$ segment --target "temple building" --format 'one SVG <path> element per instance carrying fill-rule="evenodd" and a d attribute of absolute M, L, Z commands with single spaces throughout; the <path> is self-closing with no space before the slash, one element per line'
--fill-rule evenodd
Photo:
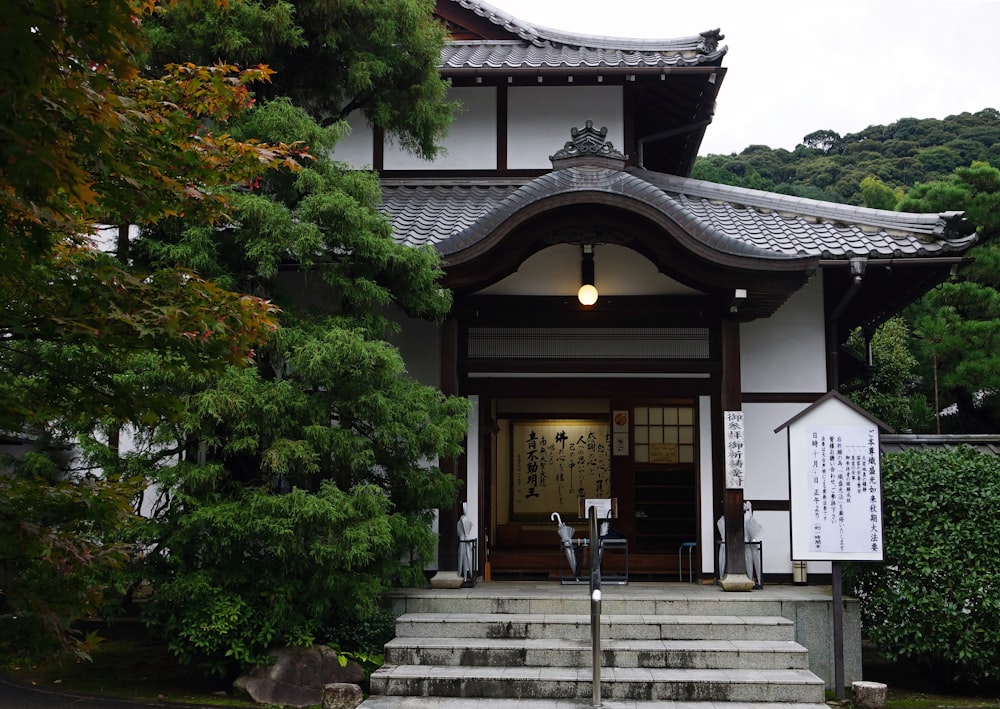
<path fill-rule="evenodd" d="M 494 578 L 552 576 L 564 573 L 553 514 L 580 528 L 580 499 L 614 499 L 613 527 L 628 542 L 630 575 L 652 579 L 717 578 L 720 517 L 742 526 L 741 503 L 750 502 L 761 539 L 763 577 L 775 582 L 792 580 L 790 474 L 786 423 L 839 387 L 847 362 L 840 347 L 854 330 L 870 335 L 875 327 L 952 274 L 976 239 L 961 213 L 921 214 L 889 212 L 709 183 L 689 178 L 726 75 L 724 36 L 717 30 L 666 41 L 582 36 L 531 25 L 477 0 L 438 0 L 436 12 L 451 32 L 439 68 L 461 108 L 435 162 L 418 160 L 357 119 L 335 158 L 381 175 L 384 203 L 396 240 L 411 245 L 433 245 L 442 256 L 455 301 L 450 319 L 441 326 L 406 320 L 398 344 L 412 376 L 473 402 L 465 455 L 453 471 L 464 483 L 453 510 L 441 510 L 439 566 L 454 570 L 457 519 L 464 502 L 474 529 L 480 568 L 488 557 Z M 742 418 L 741 488 L 734 490 L 727 481 L 726 415 L 734 411 Z M 803 571 L 816 580 L 830 577 L 831 563 L 811 560 Z"/>

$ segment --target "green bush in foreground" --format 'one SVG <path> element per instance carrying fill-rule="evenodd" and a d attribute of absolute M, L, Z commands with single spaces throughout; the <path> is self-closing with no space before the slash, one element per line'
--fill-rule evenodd
<path fill-rule="evenodd" d="M 882 564 L 856 564 L 848 570 L 853 593 L 859 598 L 865 635 L 890 659 L 914 662 L 941 673 L 943 681 L 977 681 L 1000 678 L 1000 469 L 1000 459 L 964 447 L 953 450 L 917 450 L 882 456 L 885 558 Z"/>

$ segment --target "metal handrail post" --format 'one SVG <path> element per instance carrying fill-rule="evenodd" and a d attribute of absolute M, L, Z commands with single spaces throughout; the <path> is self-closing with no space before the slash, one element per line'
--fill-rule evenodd
<path fill-rule="evenodd" d="M 601 707 L 601 649 L 600 628 L 601 606 L 601 573 L 602 551 L 599 535 L 596 507 L 591 506 L 588 510 L 590 542 L 590 592 L 593 679 L 592 707 Z"/>

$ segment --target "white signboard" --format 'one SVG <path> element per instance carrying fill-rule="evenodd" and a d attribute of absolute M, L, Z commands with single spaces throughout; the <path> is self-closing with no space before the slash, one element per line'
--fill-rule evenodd
<path fill-rule="evenodd" d="M 745 484 L 745 453 L 744 420 L 742 411 L 724 411 L 724 436 L 726 489 L 743 489 Z"/>
<path fill-rule="evenodd" d="M 589 509 L 594 506 L 597 518 L 603 520 L 611 517 L 612 507 L 612 500 L 609 498 L 586 498 L 584 507 L 585 511 L 585 517 L 589 518 Z"/>
<path fill-rule="evenodd" d="M 847 426 L 819 425 L 805 428 L 792 444 L 799 449 L 793 453 L 793 460 L 798 461 L 791 473 L 791 504 L 793 536 L 792 558 L 798 560 L 883 560 L 882 500 L 878 430 L 873 426 Z"/>

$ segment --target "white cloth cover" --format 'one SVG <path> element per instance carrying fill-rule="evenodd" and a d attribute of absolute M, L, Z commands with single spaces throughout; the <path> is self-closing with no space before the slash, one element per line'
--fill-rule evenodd
<path fill-rule="evenodd" d="M 464 579 L 472 578 L 475 571 L 473 567 L 473 543 L 462 543 L 459 545 L 458 562 L 458 573 Z M 460 542 L 470 541 L 474 539 L 474 528 L 473 521 L 464 513 L 460 518 L 457 527 L 458 538 Z"/>
<path fill-rule="evenodd" d="M 745 550 L 745 562 L 748 577 L 757 583 L 761 583 L 762 563 L 760 547 L 756 545 L 746 545 Z M 747 504 L 744 513 L 744 536 L 745 542 L 760 541 L 760 536 L 764 530 L 761 524 L 754 518 L 752 510 Z M 725 542 L 725 519 L 723 515 L 717 522 L 717 526 L 722 542 L 719 547 L 719 554 L 718 565 L 720 577 L 725 575 L 725 563 L 726 559 Z"/>

